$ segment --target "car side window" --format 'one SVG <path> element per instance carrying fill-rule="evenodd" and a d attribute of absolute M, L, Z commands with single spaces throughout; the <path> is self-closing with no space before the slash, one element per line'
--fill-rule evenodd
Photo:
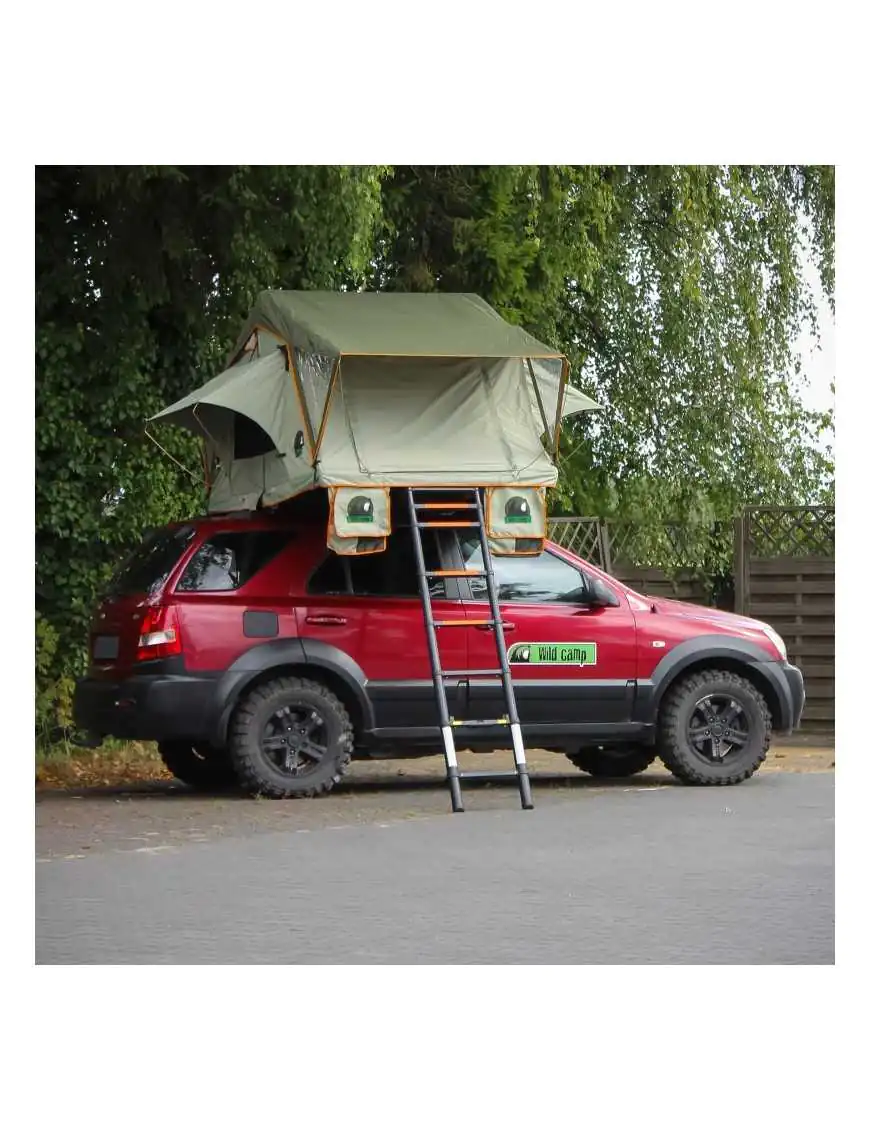
<path fill-rule="evenodd" d="M 589 600 L 590 586 L 583 572 L 546 550 L 537 555 L 510 557 L 492 555 L 499 600 L 535 603 L 560 603 L 583 604 Z M 460 537 L 460 547 L 465 568 L 472 570 L 483 570 L 483 564 L 479 536 Z M 484 578 L 470 577 L 469 582 L 473 596 L 477 598 L 486 597 L 486 588 Z"/>
<path fill-rule="evenodd" d="M 311 594 L 346 594 L 354 596 L 415 597 L 419 595 L 416 562 L 410 528 L 398 528 L 388 537 L 386 549 L 378 554 L 343 557 L 330 552 L 311 577 L 308 588 Z M 425 565 L 427 570 L 440 569 L 440 557 L 434 531 L 425 529 L 421 531 Z M 446 595 L 443 578 L 429 578 L 429 591 L 432 598 L 442 598 Z"/>
<path fill-rule="evenodd" d="M 341 595 L 352 592 L 349 557 L 341 556 L 329 551 L 327 556 L 317 568 L 311 577 L 308 584 L 308 592 L 317 595 Z"/>
<path fill-rule="evenodd" d="M 197 550 L 186 567 L 177 587 L 179 592 L 214 592 L 235 590 L 243 586 L 276 557 L 287 546 L 290 536 L 285 531 L 255 531 L 251 532 L 225 532 L 212 535 Z"/>

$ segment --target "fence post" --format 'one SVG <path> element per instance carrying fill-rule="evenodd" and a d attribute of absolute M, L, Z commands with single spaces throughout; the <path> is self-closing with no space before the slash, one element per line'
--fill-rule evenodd
<path fill-rule="evenodd" d="M 609 530 L 607 519 L 599 523 L 600 542 L 604 573 L 605 572 L 612 575 L 613 571 Z"/>
<path fill-rule="evenodd" d="M 734 521 L 734 546 L 733 557 L 735 605 L 735 612 L 739 614 L 745 614 L 747 601 L 745 560 L 746 548 L 745 514 L 741 513 Z"/>

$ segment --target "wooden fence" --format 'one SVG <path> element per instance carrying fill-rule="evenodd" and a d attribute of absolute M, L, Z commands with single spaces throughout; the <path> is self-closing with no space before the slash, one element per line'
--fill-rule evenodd
<path fill-rule="evenodd" d="M 651 565 L 643 564 L 643 553 L 638 550 L 637 539 L 642 524 L 628 520 L 601 520 L 593 518 L 553 518 L 549 524 L 549 537 L 553 541 L 602 569 L 635 590 L 653 596 L 669 597 L 701 605 L 711 605 L 712 591 L 708 580 L 692 568 L 679 568 L 670 573 Z M 686 558 L 684 531 L 676 524 L 665 524 L 659 528 L 660 539 L 677 558 Z"/>
<path fill-rule="evenodd" d="M 628 521 L 603 521 L 593 518 L 555 518 L 550 521 L 549 537 L 641 592 L 654 596 L 667 596 L 701 605 L 716 605 L 768 622 L 784 639 L 791 660 L 803 670 L 808 696 L 801 729 L 830 731 L 834 729 L 835 558 L 834 554 L 834 507 L 758 508 L 747 509 L 735 523 L 733 559 L 733 597 L 714 596 L 711 581 L 691 565 L 692 549 L 684 529 L 675 524 L 660 524 L 656 536 L 671 549 L 669 557 L 683 565 L 668 572 L 644 564 L 637 537 L 639 525 Z"/>
<path fill-rule="evenodd" d="M 737 611 L 768 622 L 784 639 L 791 661 L 803 670 L 808 696 L 801 729 L 833 731 L 835 723 L 835 602 L 834 507 L 808 507 L 804 508 L 751 508 L 735 523 L 735 603 Z"/>

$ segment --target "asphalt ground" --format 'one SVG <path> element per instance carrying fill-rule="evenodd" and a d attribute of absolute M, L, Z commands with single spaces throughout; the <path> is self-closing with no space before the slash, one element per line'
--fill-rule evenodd
<path fill-rule="evenodd" d="M 522 812 L 514 786 L 505 780 L 466 785 L 466 813 L 452 815 L 438 760 L 354 765 L 344 784 L 326 798 L 288 802 L 197 795 L 169 781 L 71 791 L 40 791 L 37 798 L 36 957 L 38 963 L 256 963 L 299 964 L 556 963 L 832 963 L 834 958 L 833 751 L 805 750 L 771 757 L 766 769 L 741 786 L 718 789 L 685 788 L 656 766 L 631 780 L 602 782 L 583 776 L 561 757 L 540 752 L 530 754 L 536 809 Z M 476 767 L 504 768 L 505 754 L 469 759 Z"/>

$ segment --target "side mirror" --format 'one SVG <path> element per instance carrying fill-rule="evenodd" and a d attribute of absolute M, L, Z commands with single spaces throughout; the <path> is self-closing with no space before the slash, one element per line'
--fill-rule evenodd
<path fill-rule="evenodd" d="M 603 582 L 596 578 L 591 578 L 586 593 L 586 599 L 584 603 L 591 608 L 618 607 L 620 602 L 615 593 Z"/>

